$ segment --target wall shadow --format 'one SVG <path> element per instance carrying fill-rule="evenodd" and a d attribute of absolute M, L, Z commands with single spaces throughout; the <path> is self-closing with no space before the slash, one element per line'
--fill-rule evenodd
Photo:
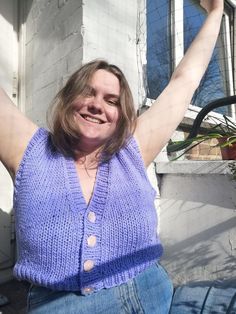
<path fill-rule="evenodd" d="M 4 212 L 0 207 L 0 244 L 1 242 L 0 251 L 0 272 L 10 268 L 14 265 L 14 257 L 11 240 L 12 225 L 11 222 L 11 213 L 8 213 Z"/>
<path fill-rule="evenodd" d="M 182 241 L 171 244 L 166 244 L 165 247 L 164 262 L 167 268 L 171 267 L 174 273 L 173 276 L 182 272 L 192 271 L 196 268 L 202 267 L 203 270 L 207 266 L 209 266 L 221 262 L 218 266 L 218 270 L 212 270 L 211 275 L 220 279 L 228 277 L 236 277 L 236 257 L 233 252 L 230 255 L 229 249 L 225 249 L 228 243 L 225 243 L 225 248 L 222 248 L 222 251 L 216 251 L 214 247 L 215 243 L 220 235 L 234 229 L 236 225 L 236 217 L 234 217 L 196 234 Z M 173 265 L 174 262 L 174 269 L 169 265 Z M 221 276 L 223 272 L 225 276 Z"/>

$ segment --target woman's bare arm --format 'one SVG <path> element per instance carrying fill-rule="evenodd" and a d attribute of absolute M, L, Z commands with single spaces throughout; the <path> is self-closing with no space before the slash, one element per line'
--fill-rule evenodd
<path fill-rule="evenodd" d="M 16 107 L 12 102 L 3 89 L 0 88 L 0 160 L 5 166 L 11 175 L 13 176 L 17 170 L 22 157 L 28 143 L 34 133 L 38 127 L 23 115 Z"/>
<path fill-rule="evenodd" d="M 205 0 L 200 3 L 208 12 L 208 16 L 204 24 L 187 51 L 185 55 L 175 70 L 168 85 L 154 103 L 151 108 L 139 117 L 136 130 L 134 135 L 139 145 L 146 166 L 148 166 L 168 141 L 176 128 L 182 120 L 189 105 L 194 92 L 198 86 L 210 60 L 219 32 L 223 11 L 223 0 Z"/>

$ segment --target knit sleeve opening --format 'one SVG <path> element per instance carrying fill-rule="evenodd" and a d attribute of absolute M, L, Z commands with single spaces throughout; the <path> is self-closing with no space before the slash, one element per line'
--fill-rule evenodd
<path fill-rule="evenodd" d="M 155 190 L 151 183 L 147 173 L 147 169 L 146 167 L 143 159 L 141 153 L 139 146 L 134 136 L 132 134 L 129 138 L 127 143 L 127 147 L 131 147 L 131 151 L 132 149 L 134 151 L 137 158 L 139 162 L 139 164 L 142 170 L 143 174 L 148 182 L 150 186 L 152 192 L 155 197 L 157 194 L 157 190 Z"/>

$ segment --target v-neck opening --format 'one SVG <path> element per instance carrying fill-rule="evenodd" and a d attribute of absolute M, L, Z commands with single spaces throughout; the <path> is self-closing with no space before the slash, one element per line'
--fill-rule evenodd
<path fill-rule="evenodd" d="M 75 170 L 77 175 L 78 182 L 77 183 L 79 186 L 80 191 L 84 201 L 86 209 L 87 207 L 87 210 L 90 206 L 91 201 L 92 202 L 93 197 L 96 190 L 97 183 L 99 175 L 100 170 L 100 166 L 98 163 L 98 165 L 93 186 L 92 192 L 88 202 L 87 203 L 86 198 L 83 191 L 80 177 L 77 171 L 76 164 L 74 161 Z"/>
<path fill-rule="evenodd" d="M 75 161 L 71 158 L 66 158 L 67 171 L 68 175 L 69 184 L 72 195 L 74 206 L 77 209 L 90 210 L 95 207 L 99 204 L 99 207 L 106 201 L 108 189 L 108 184 L 109 166 L 108 162 L 100 163 L 97 170 L 94 184 L 92 193 L 89 202 L 87 203 L 82 189 L 80 180 L 79 176 L 77 172 Z"/>

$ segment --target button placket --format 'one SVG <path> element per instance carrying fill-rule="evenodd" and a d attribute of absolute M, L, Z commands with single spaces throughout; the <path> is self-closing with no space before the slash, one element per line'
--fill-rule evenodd
<path fill-rule="evenodd" d="M 83 269 L 83 279 L 82 281 L 84 282 L 85 286 L 82 290 L 83 295 L 84 294 L 91 294 L 95 289 L 95 287 L 91 286 L 90 285 L 90 277 L 92 280 L 92 274 L 91 273 L 93 272 L 96 265 L 96 250 L 97 250 L 96 246 L 98 241 L 97 240 L 97 235 L 94 234 L 95 228 L 97 222 L 97 218 L 98 218 L 93 210 L 89 209 L 86 215 L 87 219 L 87 222 L 85 222 L 85 230 L 84 255 L 82 267 Z M 92 253 L 94 252 L 95 254 Z"/>
<path fill-rule="evenodd" d="M 97 172 L 96 183 L 93 196 L 87 208 L 86 214 L 84 218 L 84 237 L 83 242 L 82 265 L 82 272 L 81 281 L 82 287 L 86 290 L 82 290 L 87 294 L 92 292 L 98 288 L 103 286 L 102 281 L 100 278 L 100 271 L 98 266 L 101 256 L 100 240 L 101 224 L 101 220 L 103 216 L 104 210 L 106 204 L 106 200 L 108 185 L 108 163 L 102 163 L 99 167 Z M 93 281 L 96 277 L 96 283 Z M 97 279 L 99 280 L 97 283 Z"/>
<path fill-rule="evenodd" d="M 95 264 L 94 260 L 90 259 L 86 259 L 83 265 L 84 267 L 84 271 L 88 272 L 92 270 L 94 268 Z M 91 234 L 92 235 L 87 236 L 87 238 L 86 242 L 88 247 L 91 248 L 95 247 L 97 241 L 97 237 L 95 235 Z M 93 211 L 89 211 L 88 216 L 87 216 L 89 221 L 94 224 L 96 220 L 96 215 Z"/>

